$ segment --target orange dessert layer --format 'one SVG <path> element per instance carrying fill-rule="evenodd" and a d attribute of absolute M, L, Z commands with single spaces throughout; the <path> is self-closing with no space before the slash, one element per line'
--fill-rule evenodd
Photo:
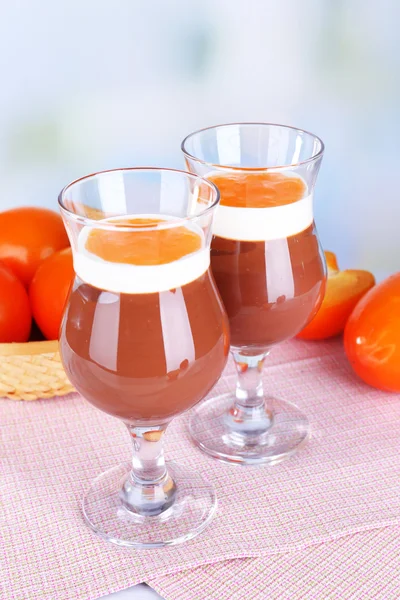
<path fill-rule="evenodd" d="M 165 223 L 164 219 L 148 218 L 121 218 L 121 219 L 109 221 L 114 227 L 119 225 L 132 227 L 131 231 L 125 231 L 98 229 L 93 229 L 88 235 L 85 246 L 87 251 L 108 262 L 147 266 L 152 265 L 158 265 L 170 263 L 201 249 L 202 241 L 200 234 L 184 226 L 175 226 L 165 229 L 139 230 L 142 228 L 156 226 L 160 223 Z"/>
<path fill-rule="evenodd" d="M 226 206 L 244 208 L 266 208 L 294 203 L 305 196 L 306 186 L 303 180 L 299 177 L 291 177 L 275 172 L 247 172 L 241 171 L 237 173 L 231 172 L 228 174 L 213 174 L 207 177 L 219 188 L 221 197 L 220 204 Z"/>

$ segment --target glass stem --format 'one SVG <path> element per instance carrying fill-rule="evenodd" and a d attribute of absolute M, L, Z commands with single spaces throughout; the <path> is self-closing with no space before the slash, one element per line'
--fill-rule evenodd
<path fill-rule="evenodd" d="M 239 352 L 232 352 L 237 372 L 237 379 L 235 397 L 235 401 L 226 418 L 226 424 L 231 432 L 237 443 L 241 443 L 241 438 L 246 438 L 243 443 L 251 443 L 251 439 L 254 435 L 255 444 L 259 442 L 259 437 L 262 433 L 266 433 L 272 423 L 273 416 L 271 408 L 268 404 L 268 399 L 264 392 L 262 380 L 262 371 L 265 359 L 269 353 L 269 351 L 255 356 L 244 355 Z"/>
<path fill-rule="evenodd" d="M 175 484 L 169 475 L 165 463 L 163 447 L 163 438 L 167 425 L 155 427 L 140 427 L 127 424 L 133 447 L 132 469 L 121 490 L 121 501 L 127 510 L 145 517 L 158 515 L 168 509 L 174 501 L 176 490 Z"/>

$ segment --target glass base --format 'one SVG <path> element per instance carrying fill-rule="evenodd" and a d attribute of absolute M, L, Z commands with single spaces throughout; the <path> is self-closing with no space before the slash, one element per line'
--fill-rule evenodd
<path fill-rule="evenodd" d="M 308 419 L 295 405 L 278 399 L 268 397 L 268 406 L 270 410 L 268 418 L 255 422 L 252 429 L 247 424 L 247 429 L 244 433 L 239 423 L 235 428 L 235 420 L 232 415 L 235 397 L 229 393 L 211 399 L 199 404 L 193 411 L 189 423 L 189 430 L 195 444 L 204 452 L 221 461 L 238 464 L 276 464 L 293 455 L 309 439 L 310 431 Z"/>
<path fill-rule="evenodd" d="M 95 479 L 83 500 L 83 513 L 86 521 L 92 530 L 103 539 L 121 546 L 141 548 L 155 548 L 182 543 L 195 537 L 207 527 L 216 511 L 217 503 L 214 487 L 195 472 L 174 462 L 167 462 L 167 469 L 176 486 L 176 493 L 173 504 L 166 510 L 157 516 L 145 516 L 129 511 L 122 503 L 120 497 L 121 489 L 131 470 L 130 462 L 107 470 Z"/>

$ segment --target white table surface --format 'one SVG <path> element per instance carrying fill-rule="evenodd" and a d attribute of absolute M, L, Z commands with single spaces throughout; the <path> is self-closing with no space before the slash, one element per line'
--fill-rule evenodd
<path fill-rule="evenodd" d="M 109 595 L 101 597 L 101 600 L 163 600 L 161 596 L 148 586 L 144 584 L 140 584 L 129 588 L 125 590 Z"/>

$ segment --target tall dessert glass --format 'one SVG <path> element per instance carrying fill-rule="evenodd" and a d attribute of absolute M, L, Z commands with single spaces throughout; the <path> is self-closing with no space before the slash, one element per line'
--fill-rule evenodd
<path fill-rule="evenodd" d="M 59 202 L 71 243 L 76 276 L 61 327 L 60 351 L 65 369 L 72 383 L 88 402 L 125 423 L 132 442 L 133 454 L 132 462 L 114 467 L 94 480 L 83 502 L 84 517 L 92 529 L 103 538 L 123 546 L 156 547 L 182 542 L 195 536 L 209 523 L 217 505 L 213 487 L 196 473 L 179 464 L 164 462 L 163 435 L 171 420 L 200 401 L 217 381 L 225 365 L 229 347 L 229 328 L 224 308 L 209 269 L 212 218 L 220 197 L 215 185 L 193 174 L 165 169 L 139 168 L 97 173 L 73 182 L 60 193 Z"/>
<path fill-rule="evenodd" d="M 324 149 L 322 141 L 312 134 L 291 127 L 262 123 L 244 123 L 211 127 L 189 135 L 181 144 L 188 170 L 215 182 L 222 196 L 214 219 L 211 253 L 212 270 L 228 314 L 231 333 L 231 351 L 237 370 L 236 390 L 229 394 L 211 399 L 197 407 L 190 422 L 190 430 L 195 443 L 206 452 L 221 460 L 244 464 L 275 463 L 294 453 L 308 437 L 309 425 L 306 416 L 294 405 L 271 396 L 268 392 L 268 377 L 263 384 L 262 373 L 265 360 L 272 347 L 296 335 L 316 313 L 324 294 L 326 275 L 324 257 L 320 247 L 313 219 L 313 192 Z"/>

